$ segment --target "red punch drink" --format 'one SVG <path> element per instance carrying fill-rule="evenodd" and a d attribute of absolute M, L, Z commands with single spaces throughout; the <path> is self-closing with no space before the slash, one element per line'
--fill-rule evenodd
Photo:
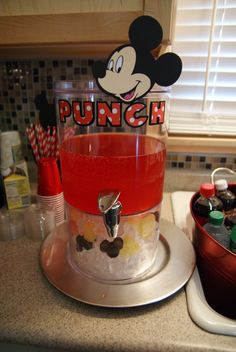
<path fill-rule="evenodd" d="M 61 146 L 61 161 L 63 185 L 65 200 L 74 207 L 88 213 L 96 214 L 100 214 L 98 207 L 98 196 L 101 191 L 105 191 L 120 192 L 120 200 L 122 204 L 122 214 L 127 215 L 138 213 L 148 210 L 161 202 L 162 198 L 165 163 L 165 145 L 157 139 L 149 136 L 135 134 L 117 133 L 102 133 L 100 134 L 92 134 L 82 135 L 70 138 L 63 142 Z"/>
<path fill-rule="evenodd" d="M 165 144 L 167 135 L 165 124 L 167 118 L 169 100 L 167 91 L 156 91 L 131 103 L 123 102 L 98 91 L 91 82 L 59 82 L 56 91 L 56 101 L 58 128 L 60 139 L 60 154 L 62 183 L 65 200 L 69 233 L 68 260 L 73 267 L 82 274 L 94 280 L 111 283 L 139 281 L 155 267 L 157 261 L 161 259 L 161 247 L 159 239 L 159 228 L 164 179 L 166 152 Z"/>

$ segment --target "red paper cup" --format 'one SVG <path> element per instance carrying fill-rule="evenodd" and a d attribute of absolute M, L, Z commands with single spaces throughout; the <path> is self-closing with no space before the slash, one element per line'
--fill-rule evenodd
<path fill-rule="evenodd" d="M 48 157 L 46 158 L 41 158 L 38 163 L 38 195 L 45 196 L 51 196 L 56 195 L 62 192 L 62 186 L 60 178 L 60 176 L 57 164 L 56 159 Z"/>

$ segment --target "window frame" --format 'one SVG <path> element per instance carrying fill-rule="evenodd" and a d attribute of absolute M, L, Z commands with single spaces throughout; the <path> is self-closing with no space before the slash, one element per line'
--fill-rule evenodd
<path fill-rule="evenodd" d="M 236 136 L 230 136 L 210 135 L 185 133 L 180 133 L 168 132 L 168 137 L 167 150 L 171 152 L 188 152 L 199 153 L 197 152 L 206 153 L 234 154 L 236 154 Z M 174 33 L 174 25 L 176 18 L 177 4 L 177 0 L 173 0 L 172 3 L 171 29 L 171 44 L 172 42 L 173 35 Z M 170 122 L 168 120 L 168 125 Z"/>

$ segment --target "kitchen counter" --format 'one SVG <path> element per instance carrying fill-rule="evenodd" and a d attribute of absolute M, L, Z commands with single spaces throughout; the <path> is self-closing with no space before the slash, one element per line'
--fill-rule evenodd
<path fill-rule="evenodd" d="M 36 346 L 41 346 L 44 352 L 46 347 L 51 351 L 71 350 L 76 351 L 172 351 L 223 351 L 236 351 L 236 338 L 234 337 L 212 334 L 202 330 L 191 319 L 188 313 L 184 287 L 174 295 L 161 302 L 140 307 L 121 309 L 104 308 L 91 306 L 76 301 L 66 296 L 50 285 L 42 273 L 39 264 L 39 255 L 40 243 L 32 242 L 25 237 L 17 240 L 8 242 L 0 242 L 0 265 L 1 269 L 0 278 L 1 285 L 0 294 L 0 350 L 6 352 L 8 343 Z M 162 217 L 173 222 L 170 198 L 170 194 L 165 194 L 162 209 Z M 14 351 L 21 351 L 18 346 Z M 25 351 L 31 351 L 28 346 Z M 41 349 L 32 349 L 37 351 Z"/>

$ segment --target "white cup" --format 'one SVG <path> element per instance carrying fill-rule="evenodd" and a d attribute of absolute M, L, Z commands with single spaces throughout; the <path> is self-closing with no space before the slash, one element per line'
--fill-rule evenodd
<path fill-rule="evenodd" d="M 24 227 L 23 216 L 22 212 L 21 212 L 14 210 L 4 210 L 0 212 L 0 240 L 5 241 L 18 239 L 24 235 Z"/>
<path fill-rule="evenodd" d="M 56 225 L 55 210 L 51 207 L 44 206 L 40 204 L 32 204 L 30 207 L 25 210 L 24 217 L 25 233 L 28 238 L 35 241 L 39 241 L 43 239 L 54 229 Z"/>
<path fill-rule="evenodd" d="M 1 168 L 2 170 L 6 169 L 10 167 L 14 164 L 16 164 L 20 163 L 23 159 L 21 143 L 20 135 L 18 131 L 7 131 L 1 133 L 1 146 L 0 150 L 1 152 L 0 158 L 1 156 Z"/>

